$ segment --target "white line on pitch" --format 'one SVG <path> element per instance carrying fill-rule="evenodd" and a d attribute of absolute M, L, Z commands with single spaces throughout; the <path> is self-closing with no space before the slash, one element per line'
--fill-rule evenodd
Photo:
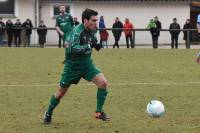
<path fill-rule="evenodd" d="M 153 83 L 149 82 L 150 83 L 146 82 L 140 82 L 124 83 L 109 83 L 110 86 L 119 86 L 134 85 L 180 85 L 195 84 L 200 84 L 200 81 L 195 81 L 191 82 L 151 82 Z M 0 87 L 47 87 L 58 86 L 58 84 L 7 84 L 9 85 L 3 84 L 5 85 L 0 85 Z M 92 86 L 95 84 L 89 83 L 81 83 L 78 85 L 87 86 Z"/>

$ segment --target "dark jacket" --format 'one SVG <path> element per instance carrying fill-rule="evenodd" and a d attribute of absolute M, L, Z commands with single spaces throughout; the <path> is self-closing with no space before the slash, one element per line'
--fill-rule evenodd
<path fill-rule="evenodd" d="M 5 29 L 1 29 L 1 28 L 5 28 L 5 23 L 4 22 L 0 22 L 0 35 L 3 35 L 5 33 Z"/>
<path fill-rule="evenodd" d="M 43 44 L 47 42 L 46 41 L 47 30 L 45 25 L 40 25 L 39 28 L 44 28 L 42 29 L 38 29 L 37 32 L 39 36 L 39 44 Z"/>
<path fill-rule="evenodd" d="M 193 28 L 191 24 L 189 23 L 190 24 L 186 23 L 183 28 L 184 29 L 192 29 Z M 183 31 L 184 35 L 183 40 L 187 40 L 187 31 Z M 192 37 L 192 32 L 190 32 L 190 41 Z"/>
<path fill-rule="evenodd" d="M 155 21 L 156 25 L 156 31 L 158 36 L 160 36 L 160 29 L 162 29 L 162 25 L 160 21 Z"/>
<path fill-rule="evenodd" d="M 12 22 L 10 23 L 6 22 L 6 29 L 7 35 L 13 35 L 13 23 Z"/>
<path fill-rule="evenodd" d="M 76 26 L 80 24 L 78 21 L 74 21 L 74 25 Z"/>
<path fill-rule="evenodd" d="M 32 33 L 32 29 L 31 29 L 33 26 L 31 22 L 27 23 L 29 22 L 24 22 L 23 25 L 24 28 L 26 28 L 26 35 L 31 35 Z"/>
<path fill-rule="evenodd" d="M 174 23 L 170 24 L 169 30 L 170 29 L 180 29 L 180 25 L 177 23 Z M 170 31 L 170 34 L 173 36 L 178 36 L 180 33 L 180 31 Z"/>
<path fill-rule="evenodd" d="M 14 35 L 20 35 L 22 30 L 22 26 L 21 22 L 16 22 L 14 25 L 14 31 L 13 29 Z"/>
<path fill-rule="evenodd" d="M 113 28 L 122 28 L 122 30 L 112 30 L 112 32 L 115 38 L 116 37 L 120 37 L 122 32 L 123 32 L 123 26 L 122 22 L 118 21 L 119 22 L 115 22 L 112 27 Z"/>

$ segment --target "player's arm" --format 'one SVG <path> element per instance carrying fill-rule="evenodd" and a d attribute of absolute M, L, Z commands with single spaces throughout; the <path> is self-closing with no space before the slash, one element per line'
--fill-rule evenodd
<path fill-rule="evenodd" d="M 60 29 L 58 21 L 58 16 L 56 19 L 56 26 L 55 27 L 57 32 L 62 36 L 64 36 L 64 32 Z"/>
<path fill-rule="evenodd" d="M 82 44 L 81 38 L 79 34 L 74 34 L 74 35 L 71 40 L 70 49 L 71 53 L 73 53 L 73 55 L 79 55 L 84 53 L 91 48 L 90 45 L 86 45 Z"/>
<path fill-rule="evenodd" d="M 74 27 L 74 21 L 72 16 L 70 14 L 70 17 L 71 27 Z"/>

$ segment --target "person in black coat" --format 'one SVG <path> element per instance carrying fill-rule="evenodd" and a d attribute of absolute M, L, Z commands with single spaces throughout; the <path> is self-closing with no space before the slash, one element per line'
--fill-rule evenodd
<path fill-rule="evenodd" d="M 162 25 L 157 16 L 154 18 L 154 21 L 156 25 L 156 30 L 155 28 L 156 32 L 156 37 L 155 48 L 158 48 L 158 39 L 160 35 L 160 30 L 162 29 Z"/>
<path fill-rule="evenodd" d="M 19 18 L 18 20 L 17 18 L 15 25 L 14 23 L 14 28 L 13 33 L 14 31 L 15 45 L 16 47 L 20 47 L 21 43 L 21 37 L 22 25 Z"/>
<path fill-rule="evenodd" d="M 176 30 L 174 31 L 170 31 L 171 37 L 171 47 L 173 50 L 174 47 L 174 43 L 175 45 L 176 50 L 178 47 L 178 37 L 180 33 L 180 31 Z M 174 17 L 173 21 L 172 25 L 171 23 L 169 29 L 180 29 L 180 25 L 177 23 L 177 19 L 175 18 Z"/>
<path fill-rule="evenodd" d="M 75 26 L 79 25 L 80 23 L 78 21 L 77 17 L 74 17 L 73 21 Z"/>
<path fill-rule="evenodd" d="M 190 19 L 187 19 L 185 25 L 184 23 L 183 29 L 193 29 L 193 28 L 190 22 Z M 183 41 L 184 39 L 186 44 L 187 42 L 187 31 L 183 31 L 184 34 Z M 192 36 L 192 32 L 190 31 L 189 38 L 191 41 Z"/>
<path fill-rule="evenodd" d="M 114 43 L 113 47 L 114 49 L 116 45 L 117 48 L 119 48 L 119 44 L 118 43 L 120 39 L 122 31 L 123 31 L 123 24 L 120 20 L 119 22 L 119 18 L 117 17 L 116 16 L 115 22 L 112 27 L 113 28 L 122 28 L 122 30 L 112 30 L 113 35 L 115 39 L 115 45 Z"/>
<path fill-rule="evenodd" d="M 28 43 L 28 46 L 30 46 L 31 38 L 32 30 L 33 26 L 31 21 L 32 20 L 28 19 L 23 23 L 23 26 L 26 30 L 26 40 L 25 47 L 26 47 Z"/>
<path fill-rule="evenodd" d="M 13 37 L 13 24 L 11 20 L 9 19 L 6 23 L 6 29 L 8 40 L 8 46 L 11 47 L 11 45 Z"/>
<path fill-rule="evenodd" d="M 37 30 L 37 31 L 39 38 L 39 43 L 41 48 L 44 48 L 44 44 L 46 43 L 46 39 L 47 31 L 46 25 L 44 25 L 44 21 L 41 21 L 39 27 L 40 28 L 42 28 Z"/>
<path fill-rule="evenodd" d="M 0 17 L 0 47 L 3 43 L 3 41 L 5 33 L 5 28 L 4 30 L 5 26 L 5 22 L 4 24 L 3 19 L 4 18 Z"/>

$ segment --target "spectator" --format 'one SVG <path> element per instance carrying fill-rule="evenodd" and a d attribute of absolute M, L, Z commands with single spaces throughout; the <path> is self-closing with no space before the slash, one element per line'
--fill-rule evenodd
<path fill-rule="evenodd" d="M 5 33 L 5 29 L 2 28 L 5 28 L 5 22 L 4 24 L 3 19 L 4 18 L 0 17 L 0 46 L 4 45 L 3 44 L 3 41 Z"/>
<path fill-rule="evenodd" d="M 113 46 L 114 49 L 116 45 L 117 48 L 119 48 L 119 44 L 118 43 L 120 39 L 121 35 L 121 34 L 123 30 L 116 30 L 112 30 L 113 35 L 115 39 L 115 44 Z M 112 27 L 113 28 L 121 28 L 122 29 L 123 27 L 123 25 L 121 21 L 120 22 L 118 17 L 116 17 L 115 22 Z"/>
<path fill-rule="evenodd" d="M 185 25 L 184 23 L 183 29 L 192 29 L 193 28 L 190 22 L 190 19 L 187 19 Z M 186 44 L 187 42 L 187 31 L 183 31 L 184 34 L 183 41 L 184 39 Z M 192 37 L 192 32 L 190 30 L 189 39 L 190 41 Z"/>
<path fill-rule="evenodd" d="M 154 18 L 154 20 L 156 24 L 156 28 L 157 36 L 155 46 L 155 48 L 158 48 L 158 39 L 160 35 L 160 30 L 162 29 L 162 25 L 157 16 Z"/>
<path fill-rule="evenodd" d="M 26 30 L 26 38 L 25 47 L 26 47 L 28 43 L 28 48 L 30 46 L 31 38 L 32 30 L 33 26 L 31 21 L 32 20 L 28 19 L 23 23 L 23 27 L 27 28 L 26 29 L 25 32 Z"/>
<path fill-rule="evenodd" d="M 11 20 L 9 19 L 6 23 L 6 29 L 8 40 L 8 46 L 11 47 L 11 45 L 13 37 L 13 24 Z"/>
<path fill-rule="evenodd" d="M 80 23 L 78 21 L 77 17 L 74 17 L 73 21 L 75 26 L 79 25 Z"/>
<path fill-rule="evenodd" d="M 148 30 L 149 28 L 152 38 L 153 47 L 155 50 L 158 46 L 158 36 L 157 27 L 155 21 L 152 19 L 151 19 L 147 27 Z"/>
<path fill-rule="evenodd" d="M 133 32 L 132 31 L 134 27 L 133 24 L 132 25 L 127 17 L 125 20 L 124 29 L 124 31 L 126 39 L 126 44 L 128 49 L 129 47 L 129 39 L 131 43 L 131 48 L 135 48 L 134 44 L 133 43 Z"/>
<path fill-rule="evenodd" d="M 108 34 L 107 30 L 102 30 L 101 37 L 103 47 L 106 48 L 104 47 L 108 48 L 108 44 L 107 41 L 108 41 L 109 33 Z"/>
<path fill-rule="evenodd" d="M 41 21 L 39 27 L 40 28 L 42 28 L 37 30 L 37 31 L 39 38 L 39 43 L 41 48 L 44 48 L 44 44 L 46 43 L 46 39 L 47 31 L 46 25 L 44 25 L 44 21 Z"/>
<path fill-rule="evenodd" d="M 180 31 L 176 30 L 172 31 L 170 31 L 171 37 L 171 47 L 173 50 L 174 46 L 174 41 L 175 43 L 175 48 L 178 49 L 178 37 L 180 33 Z M 180 25 L 177 23 L 177 19 L 175 18 L 174 17 L 173 21 L 172 25 L 171 23 L 169 29 L 171 30 L 176 29 L 180 29 Z"/>
<path fill-rule="evenodd" d="M 14 31 L 15 45 L 16 47 L 20 47 L 21 41 L 21 37 L 22 25 L 20 21 L 20 19 L 17 19 L 15 24 L 14 25 L 14 30 L 12 31 Z"/>
<path fill-rule="evenodd" d="M 99 24 L 99 28 L 102 29 L 106 28 L 104 20 L 104 17 L 102 15 L 100 18 Z M 100 32 L 100 44 L 102 44 L 102 39 L 101 41 L 102 36 L 101 38 L 102 35 L 102 32 L 103 30 L 98 31 Z"/>
<path fill-rule="evenodd" d="M 199 36 L 200 36 L 200 14 L 198 14 L 197 19 L 197 28 Z"/>

